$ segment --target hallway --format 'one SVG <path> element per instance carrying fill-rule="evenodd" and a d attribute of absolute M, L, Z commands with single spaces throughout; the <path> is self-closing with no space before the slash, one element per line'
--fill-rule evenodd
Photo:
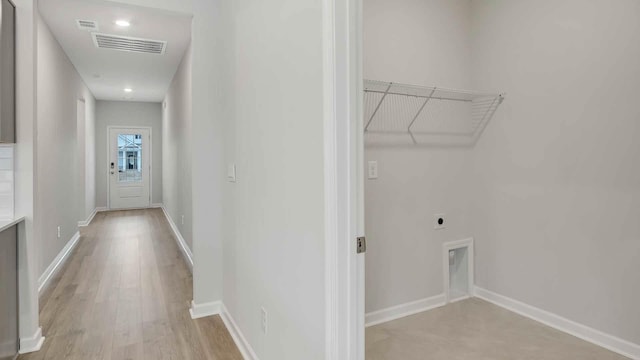
<path fill-rule="evenodd" d="M 114 359 L 243 359 L 219 316 L 192 320 L 188 311 L 192 294 L 192 278 L 161 209 L 99 212 L 89 227 L 83 229 L 81 239 L 73 254 L 40 297 L 40 318 L 46 340 L 40 352 L 20 356 L 19 360 L 52 359 Z"/>

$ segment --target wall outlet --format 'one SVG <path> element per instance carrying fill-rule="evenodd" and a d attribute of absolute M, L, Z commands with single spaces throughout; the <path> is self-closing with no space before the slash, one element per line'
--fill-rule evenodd
<path fill-rule="evenodd" d="M 264 307 L 261 307 L 261 327 L 262 333 L 266 335 L 267 333 L 267 313 Z"/>
<path fill-rule="evenodd" d="M 184 225 L 184 215 L 181 215 L 181 225 Z"/>
<path fill-rule="evenodd" d="M 61 226 L 58 226 L 57 229 L 57 238 L 60 238 L 61 236 Z"/>
<path fill-rule="evenodd" d="M 227 180 L 232 183 L 235 183 L 236 181 L 236 165 L 234 164 L 229 164 L 227 168 Z"/>
<path fill-rule="evenodd" d="M 437 230 L 441 230 L 446 228 L 446 214 L 435 214 L 434 217 L 434 229 Z"/>
<path fill-rule="evenodd" d="M 378 177 L 378 165 L 377 161 L 369 161 L 368 164 L 368 179 L 377 179 Z"/>

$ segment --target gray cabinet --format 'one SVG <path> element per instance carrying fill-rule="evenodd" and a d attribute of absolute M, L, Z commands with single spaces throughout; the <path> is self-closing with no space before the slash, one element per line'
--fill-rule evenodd
<path fill-rule="evenodd" d="M 18 323 L 18 277 L 17 254 L 17 231 L 18 225 L 13 225 L 1 231 L 0 232 L 0 360 L 12 360 L 17 357 L 19 344 Z"/>
<path fill-rule="evenodd" d="M 8 0 L 0 0 L 0 143 L 15 143 L 15 39 L 15 9 L 12 3 Z"/>

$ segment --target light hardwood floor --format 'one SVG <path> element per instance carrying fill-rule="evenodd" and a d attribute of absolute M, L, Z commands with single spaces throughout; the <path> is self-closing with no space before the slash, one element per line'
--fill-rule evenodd
<path fill-rule="evenodd" d="M 494 305 L 479 299 L 472 298 L 429 311 L 371 327 L 366 329 L 366 360 L 503 360 L 621 360 L 627 358 Z"/>
<path fill-rule="evenodd" d="M 161 209 L 152 209 L 98 213 L 89 227 L 82 230 L 80 242 L 67 262 L 40 298 L 40 320 L 46 340 L 40 352 L 20 356 L 18 360 L 62 359 L 95 360 L 154 359 L 243 359 L 219 316 L 214 316 L 196 320 L 191 319 L 188 311 L 192 294 L 192 281 L 191 274 L 178 248 Z"/>

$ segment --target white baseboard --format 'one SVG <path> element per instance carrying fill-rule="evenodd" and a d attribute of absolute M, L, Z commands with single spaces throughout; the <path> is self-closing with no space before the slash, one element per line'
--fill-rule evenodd
<path fill-rule="evenodd" d="M 162 205 L 159 207 L 162 209 L 165 216 L 173 232 L 179 247 L 185 259 L 190 270 L 193 271 L 193 255 L 191 250 L 182 236 L 180 232 L 175 223 L 164 206 Z"/>
<path fill-rule="evenodd" d="M 24 338 L 20 338 L 20 347 L 19 354 L 25 354 L 38 351 L 40 350 L 46 338 L 42 334 L 42 329 L 43 328 L 39 327 L 32 337 Z"/>
<path fill-rule="evenodd" d="M 221 301 L 217 301 L 199 304 L 196 304 L 193 300 L 191 303 L 191 307 L 189 310 L 192 319 L 196 319 L 200 318 L 214 315 L 218 315 L 221 313 L 222 305 Z"/>
<path fill-rule="evenodd" d="M 475 291 L 475 296 L 479 298 L 536 321 L 579 338 L 597 345 L 632 359 L 640 360 L 640 345 L 636 344 L 630 342 L 570 320 L 549 312 L 507 297 L 476 286 Z"/>
<path fill-rule="evenodd" d="M 150 208 L 162 208 L 163 206 L 163 204 L 161 203 L 152 203 L 150 206 Z"/>
<path fill-rule="evenodd" d="M 73 236 L 67 243 L 48 267 L 38 280 L 38 292 L 41 293 L 46 287 L 48 283 L 52 277 L 59 268 L 67 259 L 72 250 L 74 249 L 78 242 L 80 238 L 79 232 L 76 232 Z"/>
<path fill-rule="evenodd" d="M 376 311 L 365 314 L 365 326 L 368 327 L 397 319 L 433 309 L 445 305 L 446 301 L 445 294 L 440 294 L 435 296 L 399 305 Z"/>
<path fill-rule="evenodd" d="M 98 208 L 95 208 L 86 220 L 83 221 L 79 221 L 78 224 L 79 227 L 85 227 L 89 226 L 91 222 L 97 213 L 98 212 Z"/>
<path fill-rule="evenodd" d="M 227 329 L 231 335 L 237 347 L 245 360 L 259 360 L 255 352 L 250 345 L 242 333 L 231 315 L 223 303 L 222 308 L 221 317 Z"/>

